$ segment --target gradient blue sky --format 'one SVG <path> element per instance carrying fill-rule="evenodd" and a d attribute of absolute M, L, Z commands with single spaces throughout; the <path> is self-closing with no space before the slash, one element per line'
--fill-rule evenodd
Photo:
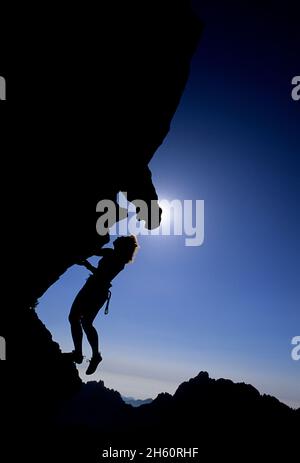
<path fill-rule="evenodd" d="M 273 394 L 283 401 L 294 406 L 300 406 L 300 363 L 291 359 L 291 338 L 300 334 L 300 303 L 299 146 L 300 103 L 291 99 L 291 78 L 300 73 L 296 65 L 292 32 L 278 32 L 276 26 L 284 12 L 275 12 L 272 19 L 259 7 L 244 6 L 234 14 L 229 8 L 215 12 L 213 4 L 204 2 L 200 13 L 206 24 L 202 40 L 193 61 L 190 78 L 168 136 L 150 163 L 159 198 L 205 200 L 205 241 L 201 247 L 185 247 L 183 237 L 140 236 L 140 249 L 133 265 L 128 265 L 114 282 L 109 317 L 100 312 L 95 324 L 99 331 L 104 361 L 92 379 L 103 379 L 107 386 L 118 390 L 125 395 L 140 398 L 153 397 L 161 391 L 174 392 L 179 383 L 205 369 L 213 377 L 223 377 L 251 383 L 262 392 Z M 85 268 L 74 266 L 39 300 L 38 313 L 64 351 L 72 350 L 72 346 L 67 317 L 72 301 L 88 275 Z M 87 364 L 80 369 L 83 380 L 87 380 L 83 372 Z M 89 348 L 85 343 L 85 352 L 89 357 Z"/>

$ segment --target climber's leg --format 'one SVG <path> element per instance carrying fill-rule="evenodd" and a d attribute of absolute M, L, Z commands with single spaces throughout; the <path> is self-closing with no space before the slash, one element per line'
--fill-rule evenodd
<path fill-rule="evenodd" d="M 82 317 L 82 326 L 87 337 L 87 339 L 92 349 L 92 356 L 90 364 L 86 372 L 87 375 L 94 373 L 96 371 L 98 364 L 102 361 L 102 357 L 99 351 L 99 342 L 98 335 L 97 331 L 93 325 L 93 318 L 89 317 Z"/>
<path fill-rule="evenodd" d="M 93 320 L 89 318 L 85 317 L 83 317 L 81 321 L 83 329 L 87 337 L 87 339 L 91 347 L 93 356 L 97 356 L 98 353 L 99 355 L 99 342 L 98 335 L 97 331 L 93 325 Z"/>
<path fill-rule="evenodd" d="M 82 348 L 83 332 L 81 324 L 81 317 L 79 312 L 76 307 L 76 306 L 73 305 L 70 312 L 69 316 L 69 320 L 71 327 L 71 332 L 74 345 L 74 359 L 76 363 L 81 363 L 83 359 L 82 352 Z"/>

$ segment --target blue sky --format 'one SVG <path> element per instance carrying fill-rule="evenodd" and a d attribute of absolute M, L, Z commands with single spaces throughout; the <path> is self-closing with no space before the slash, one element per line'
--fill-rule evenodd
<path fill-rule="evenodd" d="M 190 78 L 168 136 L 150 163 L 159 198 L 205 200 L 205 241 L 201 247 L 186 247 L 182 236 L 144 236 L 139 239 L 140 249 L 133 264 L 126 267 L 113 283 L 110 314 L 106 316 L 101 312 L 94 323 L 100 334 L 101 348 L 104 359 L 93 379 L 104 379 L 107 386 L 118 390 L 125 395 L 140 398 L 152 397 L 163 391 L 174 392 L 179 383 L 206 369 L 212 377 L 223 377 L 251 383 L 262 392 L 273 394 L 286 403 L 300 407 L 300 363 L 291 359 L 291 338 L 300 334 L 300 293 L 299 196 L 299 136 L 300 104 L 291 100 L 291 77 L 300 73 L 293 60 L 293 50 L 284 41 L 275 54 L 276 36 L 271 45 L 268 35 L 264 36 L 257 25 L 257 37 L 249 39 L 251 17 L 242 29 L 232 22 L 229 29 L 221 21 L 221 13 L 216 21 L 209 8 L 203 9 L 207 29 L 193 60 Z M 64 351 L 70 351 L 72 346 L 67 317 L 72 301 L 89 274 L 83 267 L 74 266 L 41 298 L 38 313 Z M 85 363 L 80 369 L 83 380 L 87 380 L 83 371 L 88 367 Z M 89 357 L 89 348 L 85 344 L 85 353 Z"/>

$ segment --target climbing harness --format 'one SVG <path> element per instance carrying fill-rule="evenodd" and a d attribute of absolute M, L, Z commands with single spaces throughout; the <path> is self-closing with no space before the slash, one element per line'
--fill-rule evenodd
<path fill-rule="evenodd" d="M 108 290 L 108 295 L 106 304 L 104 312 L 106 316 L 109 312 L 109 305 L 111 296 L 111 292 L 112 291 Z"/>

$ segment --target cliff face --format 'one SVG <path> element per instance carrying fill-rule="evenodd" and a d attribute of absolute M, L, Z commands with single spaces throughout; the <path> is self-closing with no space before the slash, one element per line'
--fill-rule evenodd
<path fill-rule="evenodd" d="M 95 248 L 106 241 L 95 234 L 96 215 L 95 208 L 98 201 L 104 198 L 114 198 L 119 190 L 127 191 L 130 199 L 157 199 L 156 194 L 147 165 L 166 135 L 187 79 L 190 60 L 198 39 L 200 26 L 192 15 L 187 2 L 177 1 L 155 2 L 145 1 L 141 10 L 139 2 L 119 2 L 118 9 L 106 7 L 94 17 L 91 10 L 81 17 L 74 12 L 74 21 L 89 22 L 89 28 L 81 31 L 69 18 L 66 35 L 64 19 L 58 17 L 53 26 L 43 31 L 39 29 L 39 43 L 24 43 L 28 48 L 26 55 L 27 67 L 31 69 L 30 76 L 22 75 L 23 83 L 30 95 L 31 112 L 19 105 L 16 132 L 18 137 L 10 142 L 27 154 L 18 161 L 18 169 L 23 174 L 15 182 L 22 199 L 18 212 L 18 230 L 22 230 L 22 246 L 18 247 L 19 259 L 26 264 L 26 271 L 21 275 L 22 299 L 26 305 L 32 303 L 71 265 L 79 258 L 91 256 Z M 44 57 L 39 54 L 42 46 Z M 21 90 L 16 84 L 16 93 Z"/>
<path fill-rule="evenodd" d="M 119 190 L 126 191 L 129 199 L 158 200 L 148 163 L 167 134 L 187 79 L 191 58 L 199 38 L 201 27 L 191 10 L 189 2 L 178 0 L 109 2 L 94 5 L 74 5 L 65 9 L 54 4 L 39 15 L 27 4 L 19 31 L 20 40 L 14 50 L 12 66 L 14 74 L 9 76 L 9 100 L 1 128 L 2 156 L 6 159 L 5 174 L 7 181 L 4 194 L 4 251 L 3 264 L 8 276 L 4 291 L 8 304 L 0 313 L 0 335 L 5 337 L 7 345 L 7 361 L 5 367 L 5 380 L 1 385 L 9 391 L 8 418 L 13 413 L 17 417 L 14 432 L 26 435 L 28 415 L 35 424 L 33 428 L 48 426 L 53 412 L 82 385 L 74 365 L 62 356 L 58 345 L 52 341 L 51 335 L 32 309 L 37 300 L 66 270 L 80 259 L 91 257 L 109 239 L 96 234 L 96 205 L 102 198 L 115 200 Z M 148 227 L 152 227 L 148 217 L 143 217 Z"/>
<path fill-rule="evenodd" d="M 6 338 L 9 357 L 19 361 L 21 349 L 29 360 L 35 358 L 40 337 L 47 337 L 46 332 L 35 324 L 31 330 L 32 316 L 28 310 L 36 301 L 66 270 L 80 259 L 89 257 L 109 240 L 96 233 L 96 204 L 102 199 L 115 199 L 120 190 L 128 192 L 128 199 L 158 200 L 148 163 L 167 134 L 186 82 L 191 58 L 199 38 L 201 26 L 192 13 L 189 3 L 180 0 L 159 2 L 150 1 L 140 2 L 115 2 L 102 6 L 81 8 L 74 5 L 70 11 L 52 9 L 39 22 L 30 20 L 30 10 L 24 18 L 25 32 L 14 57 L 16 76 L 10 79 L 11 96 L 7 116 L 14 119 L 13 132 L 6 125 L 6 174 L 11 180 L 11 188 L 7 196 L 15 194 L 18 205 L 16 212 L 14 198 L 8 201 L 6 221 L 9 241 L 13 245 L 5 263 L 10 285 L 8 295 L 13 301 L 14 308 L 2 312 L 0 334 Z M 29 104 L 22 104 L 25 90 Z M 141 217 L 151 227 L 147 217 Z M 11 153 L 20 153 L 17 159 Z"/>

